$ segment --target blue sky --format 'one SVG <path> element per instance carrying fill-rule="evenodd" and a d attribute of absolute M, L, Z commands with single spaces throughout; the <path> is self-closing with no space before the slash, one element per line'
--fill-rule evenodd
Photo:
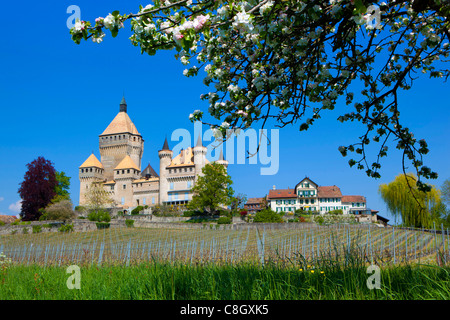
<path fill-rule="evenodd" d="M 132 46 L 129 40 L 129 23 L 115 40 L 108 34 L 100 45 L 89 41 L 77 45 L 72 42 L 66 25 L 68 5 L 80 6 L 82 19 L 93 21 L 97 16 L 104 16 L 116 9 L 122 12 L 135 12 L 141 2 L 97 1 L 60 1 L 33 3 L 26 1 L 21 6 L 34 9 L 21 11 L 20 19 L 15 14 L 4 15 L 0 56 L 1 71 L 0 84 L 2 123 L 0 127 L 0 214 L 17 214 L 18 189 L 26 170 L 26 164 L 40 156 L 52 161 L 57 169 L 71 177 L 71 194 L 74 204 L 78 204 L 78 168 L 93 151 L 99 158 L 98 137 L 118 112 L 123 91 L 128 104 L 128 113 L 145 140 L 143 164 L 152 163 L 157 171 L 159 167 L 158 151 L 162 146 L 165 137 L 180 127 L 193 132 L 193 125 L 187 118 L 194 109 L 206 111 L 207 107 L 198 97 L 210 90 L 202 84 L 202 78 L 186 78 L 181 74 L 185 67 L 173 57 L 175 52 L 160 52 L 154 57 L 140 55 L 140 49 Z M 381 215 L 391 218 L 377 192 L 379 184 L 391 181 L 401 172 L 401 154 L 391 145 L 389 157 L 382 160 L 382 178 L 377 180 L 367 177 L 365 173 L 348 166 L 348 159 L 341 156 L 336 148 L 358 141 L 357 137 L 363 133 L 363 128 L 355 123 L 340 124 L 336 119 L 346 105 L 327 113 L 307 131 L 298 132 L 299 124 L 280 130 L 280 165 L 277 175 L 260 176 L 261 165 L 232 165 L 228 168 L 237 193 L 244 193 L 249 197 L 264 196 L 274 184 L 277 188 L 293 187 L 306 175 L 320 185 L 338 185 L 344 195 L 366 195 L 369 208 L 380 210 Z M 448 84 L 438 80 L 424 78 L 418 80 L 412 90 L 400 96 L 402 122 L 412 130 L 417 138 L 426 138 L 431 151 L 423 160 L 439 174 L 439 179 L 430 182 L 438 186 L 450 176 L 449 163 L 449 115 Z M 2 12 L 15 12 L 17 7 L 5 2 Z"/>

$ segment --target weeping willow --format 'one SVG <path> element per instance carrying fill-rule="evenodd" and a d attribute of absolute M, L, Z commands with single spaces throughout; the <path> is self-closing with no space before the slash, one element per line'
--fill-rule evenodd
<path fill-rule="evenodd" d="M 386 202 L 388 210 L 395 216 L 400 216 L 404 225 L 412 227 L 423 227 L 428 228 L 432 226 L 433 224 L 431 213 L 432 208 L 440 202 L 440 191 L 434 187 L 428 192 L 419 191 L 416 186 L 417 177 L 413 174 L 410 173 L 406 175 L 402 174 L 398 175 L 395 180 L 388 184 L 381 184 L 379 187 L 379 192 L 383 200 Z"/>

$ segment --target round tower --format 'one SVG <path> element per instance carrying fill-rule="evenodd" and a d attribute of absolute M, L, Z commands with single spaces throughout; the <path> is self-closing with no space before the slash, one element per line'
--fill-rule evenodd
<path fill-rule="evenodd" d="M 204 147 L 202 143 L 201 136 L 199 135 L 196 146 L 193 149 L 194 156 L 195 174 L 195 180 L 196 182 L 199 175 L 203 175 L 202 170 L 206 163 L 206 159 L 207 147 Z"/>
<path fill-rule="evenodd" d="M 216 163 L 221 164 L 225 167 L 226 171 L 228 166 L 228 161 L 224 159 L 223 155 L 223 151 L 221 149 L 220 153 L 219 158 L 216 162 Z"/>
<path fill-rule="evenodd" d="M 159 196 L 159 201 L 161 205 L 165 203 L 168 199 L 168 195 L 169 185 L 167 178 L 167 168 L 171 163 L 173 155 L 173 151 L 168 147 L 167 136 L 166 138 L 163 147 L 158 153 L 160 161 L 160 172 L 159 177 L 160 175 Z"/>

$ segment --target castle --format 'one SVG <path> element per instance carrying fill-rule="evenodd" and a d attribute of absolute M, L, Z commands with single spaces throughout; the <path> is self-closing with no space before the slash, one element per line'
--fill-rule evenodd
<path fill-rule="evenodd" d="M 162 148 L 159 152 L 159 176 L 149 163 L 145 169 L 141 169 L 144 146 L 144 139 L 131 120 L 127 112 L 127 103 L 122 97 L 119 112 L 109 125 L 99 137 L 100 161 L 93 153 L 79 168 L 80 190 L 80 206 L 87 205 L 87 194 L 94 183 L 101 183 L 114 202 L 114 207 L 125 210 L 130 210 L 137 206 L 153 206 L 167 204 L 179 205 L 188 203 L 192 198 L 192 188 L 195 184 L 198 176 L 202 174 L 202 168 L 210 162 L 206 159 L 207 148 L 203 146 L 200 135 L 195 146 L 182 150 L 174 158 L 166 137 Z M 216 162 L 222 164 L 227 168 L 228 164 L 222 153 Z"/>

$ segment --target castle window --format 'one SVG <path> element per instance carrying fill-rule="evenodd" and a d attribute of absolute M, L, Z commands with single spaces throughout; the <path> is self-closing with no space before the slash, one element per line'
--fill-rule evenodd
<path fill-rule="evenodd" d="M 188 200 L 188 192 L 185 192 L 185 200 Z"/>
<path fill-rule="evenodd" d="M 152 197 L 152 204 L 155 204 L 155 199 L 156 198 Z"/>
<path fill-rule="evenodd" d="M 173 190 L 174 188 L 174 183 L 172 183 L 174 182 L 170 183 L 170 190 Z"/>
<path fill-rule="evenodd" d="M 125 170 L 122 170 L 122 174 L 125 174 Z"/>
<path fill-rule="evenodd" d="M 136 137 L 133 137 L 133 141 L 136 141 Z"/>
<path fill-rule="evenodd" d="M 126 185 L 123 185 L 123 189 L 126 189 Z"/>
<path fill-rule="evenodd" d="M 117 171 L 117 174 L 120 174 L 120 171 Z"/>
<path fill-rule="evenodd" d="M 84 169 L 81 169 L 81 173 L 85 172 L 84 171 Z"/>
<path fill-rule="evenodd" d="M 121 203 L 123 206 L 125 202 L 125 198 L 123 196 L 121 199 Z"/>
<path fill-rule="evenodd" d="M 191 188 L 191 181 L 187 181 L 187 188 Z"/>
<path fill-rule="evenodd" d="M 91 167 L 90 170 L 91 173 L 93 171 Z"/>
<path fill-rule="evenodd" d="M 178 200 L 178 193 L 174 193 L 174 200 Z"/>
<path fill-rule="evenodd" d="M 114 185 L 110 185 L 112 186 L 110 187 L 113 192 L 114 189 Z"/>
<path fill-rule="evenodd" d="M 187 172 L 187 168 L 184 168 L 184 172 Z"/>
<path fill-rule="evenodd" d="M 127 171 L 128 175 L 130 173 L 130 169 L 128 169 Z"/>

